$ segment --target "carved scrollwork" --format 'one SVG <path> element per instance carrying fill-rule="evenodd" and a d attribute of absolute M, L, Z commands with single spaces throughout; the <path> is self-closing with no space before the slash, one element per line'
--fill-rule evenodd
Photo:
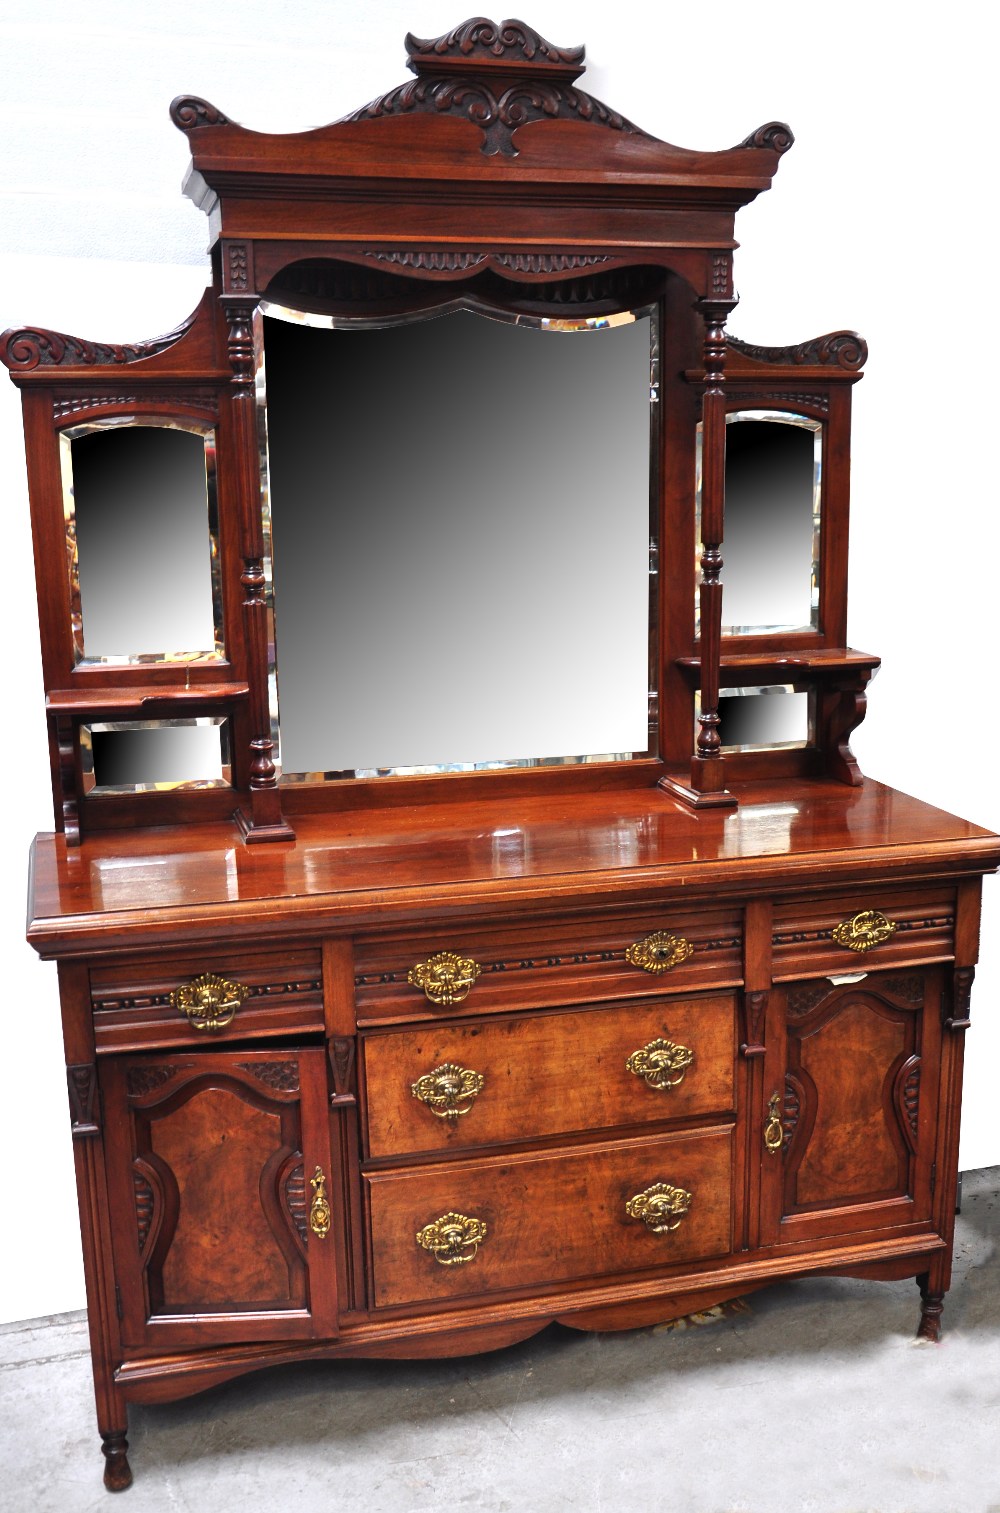
<path fill-rule="evenodd" d="M 169 110 L 171 120 L 179 129 L 186 132 L 196 128 L 207 126 L 221 126 L 231 124 L 228 117 L 215 106 L 199 97 L 189 96 L 177 96 L 171 103 Z"/>
<path fill-rule="evenodd" d="M 498 24 L 484 17 L 469 19 L 453 30 L 435 39 L 420 39 L 409 33 L 404 40 L 411 68 L 418 73 L 434 66 L 439 67 L 444 59 L 459 65 L 475 62 L 494 64 L 498 59 L 509 65 L 512 55 L 516 55 L 516 61 L 566 72 L 571 70 L 576 77 L 584 67 L 585 49 L 582 45 L 566 48 L 556 47 L 523 22 L 511 18 Z"/>
<path fill-rule="evenodd" d="M 255 1079 L 276 1091 L 293 1092 L 298 1091 L 300 1084 L 298 1062 L 292 1061 L 283 1061 L 238 1063 L 238 1068 L 251 1074 Z"/>
<path fill-rule="evenodd" d="M 771 121 L 759 127 L 736 146 L 745 148 L 770 149 L 781 155 L 788 151 L 795 139 L 791 128 L 784 122 Z"/>
<path fill-rule="evenodd" d="M 850 371 L 859 370 L 867 360 L 868 352 L 867 345 L 859 333 L 843 330 L 817 337 L 801 344 L 778 347 L 761 346 L 744 342 L 731 335 L 727 338 L 729 346 L 743 355 L 759 363 L 780 366 L 828 366 Z"/>
<path fill-rule="evenodd" d="M 171 332 L 139 343 L 115 344 L 92 342 L 67 334 L 41 328 L 21 328 L 7 330 L 0 338 L 0 362 L 12 371 L 25 372 L 40 367 L 108 366 L 133 363 L 158 354 L 178 342 L 192 324 L 193 314 Z"/>

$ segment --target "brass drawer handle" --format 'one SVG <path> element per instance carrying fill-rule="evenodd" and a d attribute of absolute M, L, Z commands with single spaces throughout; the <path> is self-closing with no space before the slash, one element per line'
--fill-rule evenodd
<path fill-rule="evenodd" d="M 782 1147 L 784 1135 L 780 1111 L 780 1093 L 776 1092 L 771 1095 L 768 1105 L 768 1117 L 764 1128 L 763 1139 L 766 1150 L 772 1155 L 776 1154 Z"/>
<path fill-rule="evenodd" d="M 676 1230 L 689 1210 L 693 1196 L 691 1192 L 664 1182 L 658 1182 L 627 1200 L 625 1207 L 628 1217 L 642 1221 L 652 1233 L 666 1233 Z"/>
<path fill-rule="evenodd" d="M 416 1241 L 421 1247 L 430 1252 L 439 1263 L 446 1266 L 464 1264 L 474 1259 L 480 1245 L 487 1237 L 487 1226 L 482 1220 L 465 1216 L 455 1212 L 448 1212 L 417 1232 Z"/>
<path fill-rule="evenodd" d="M 481 972 L 481 967 L 473 960 L 444 950 L 413 966 L 406 975 L 409 985 L 420 988 L 431 1003 L 441 1006 L 451 1006 L 465 999 Z"/>
<path fill-rule="evenodd" d="M 326 1194 L 326 1179 L 321 1168 L 317 1165 L 314 1176 L 310 1180 L 310 1186 L 314 1190 L 310 1208 L 309 1219 L 310 1230 L 320 1239 L 324 1239 L 330 1231 L 332 1219 L 331 1209 Z"/>
<path fill-rule="evenodd" d="M 482 1073 L 468 1069 L 454 1063 L 445 1063 L 423 1076 L 411 1085 L 412 1096 L 426 1105 L 434 1115 L 452 1122 L 469 1112 L 476 1098 L 484 1087 L 485 1079 Z"/>
<path fill-rule="evenodd" d="M 651 974 L 658 975 L 686 960 L 693 954 L 694 946 L 683 937 L 662 931 L 656 931 L 626 948 L 625 957 L 627 962 Z"/>
<path fill-rule="evenodd" d="M 897 925 L 878 910 L 864 910 L 833 928 L 832 937 L 837 944 L 861 954 L 890 939 L 897 929 Z"/>
<path fill-rule="evenodd" d="M 630 1054 L 625 1064 L 628 1071 L 642 1078 L 648 1086 L 660 1090 L 668 1090 L 680 1084 L 694 1059 L 694 1053 L 689 1047 L 658 1037 Z"/>
<path fill-rule="evenodd" d="M 215 1030 L 223 1028 L 230 1023 L 250 992 L 248 987 L 208 973 L 200 975 L 191 982 L 174 990 L 169 997 L 172 1006 L 185 1015 L 193 1027 L 200 1030 Z"/>

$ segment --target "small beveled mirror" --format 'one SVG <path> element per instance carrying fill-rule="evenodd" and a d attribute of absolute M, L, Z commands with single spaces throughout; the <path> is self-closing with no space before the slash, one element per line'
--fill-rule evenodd
<path fill-rule="evenodd" d="M 819 593 L 823 423 L 797 413 L 759 409 L 738 411 L 727 416 L 722 634 L 729 637 L 818 630 L 820 622 Z M 699 461 L 697 499 L 698 535 L 700 541 L 701 476 L 699 427 Z"/>
<path fill-rule="evenodd" d="M 148 721 L 88 722 L 79 727 L 83 791 L 88 794 L 131 793 L 165 789 L 228 786 L 231 780 L 229 720 L 224 717 L 196 717 Z"/>
<path fill-rule="evenodd" d="M 196 423 L 123 418 L 71 427 L 61 433 L 64 510 L 75 660 L 77 664 L 217 661 L 223 656 L 221 595 L 216 504 L 214 430 Z"/>
<path fill-rule="evenodd" d="M 650 478 L 656 391 L 654 318 L 649 309 L 590 319 L 559 320 L 452 309 L 392 323 L 306 314 L 265 304 L 258 327 L 266 531 L 272 542 L 276 709 L 275 735 L 283 778 L 361 777 L 624 759 L 650 751 L 649 699 L 656 556 Z"/>

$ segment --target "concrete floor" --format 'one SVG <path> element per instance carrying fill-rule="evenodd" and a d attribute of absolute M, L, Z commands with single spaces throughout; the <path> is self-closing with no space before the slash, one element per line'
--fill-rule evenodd
<path fill-rule="evenodd" d="M 937 1347 L 913 1341 L 918 1312 L 916 1286 L 819 1279 L 774 1287 L 710 1324 L 596 1337 L 554 1328 L 521 1345 L 487 1356 L 433 1363 L 318 1363 L 260 1373 L 176 1405 L 132 1409 L 130 1439 L 135 1486 L 118 1500 L 102 1490 L 85 1325 L 79 1314 L 0 1329 L 0 1508 L 6 1513 L 293 1513 L 465 1513 L 826 1513 L 1000 1513 L 1000 1167 L 966 1176 L 953 1286 L 946 1303 L 944 1341 Z"/>

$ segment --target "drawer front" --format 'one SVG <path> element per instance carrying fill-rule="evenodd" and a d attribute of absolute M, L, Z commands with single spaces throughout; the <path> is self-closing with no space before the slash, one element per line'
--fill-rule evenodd
<path fill-rule="evenodd" d="M 435 1023 L 403 1031 L 367 1033 L 362 1040 L 368 1111 L 367 1150 L 372 1159 L 416 1152 L 444 1150 L 727 1112 L 734 1108 L 734 1065 L 737 1035 L 735 994 L 727 993 L 537 1015 L 450 1024 Z"/>
<path fill-rule="evenodd" d="M 321 960 L 319 950 L 287 950 L 249 955 L 236 949 L 229 955 L 216 944 L 202 956 L 160 957 L 155 960 L 92 970 L 91 993 L 97 1051 L 116 1052 L 173 1045 L 201 1045 L 265 1036 L 322 1032 L 324 1025 Z"/>
<path fill-rule="evenodd" d="M 369 1176 L 375 1307 L 445 1300 L 660 1268 L 729 1253 L 732 1233 L 732 1127 L 684 1135 L 666 1135 L 490 1162 L 474 1161 Z"/>
<path fill-rule="evenodd" d="M 773 943 L 774 978 L 781 982 L 809 976 L 858 973 L 913 961 L 947 960 L 953 956 L 956 900 L 954 888 L 912 889 L 882 889 L 866 885 L 850 892 L 839 892 L 805 904 L 791 903 L 777 905 L 774 910 Z"/>
<path fill-rule="evenodd" d="M 361 937 L 355 944 L 356 992 L 359 1024 L 412 1021 L 471 1012 L 476 1014 L 634 997 L 656 997 L 676 989 L 695 990 L 737 985 L 742 979 L 742 913 L 735 909 L 694 911 L 689 908 L 603 916 L 586 920 L 484 931 L 464 928 L 459 921 L 451 929 L 390 939 Z M 411 979 L 443 952 L 473 964 L 454 1002 L 434 1001 L 435 983 L 425 989 Z M 636 963 L 643 959 L 651 971 Z"/>

